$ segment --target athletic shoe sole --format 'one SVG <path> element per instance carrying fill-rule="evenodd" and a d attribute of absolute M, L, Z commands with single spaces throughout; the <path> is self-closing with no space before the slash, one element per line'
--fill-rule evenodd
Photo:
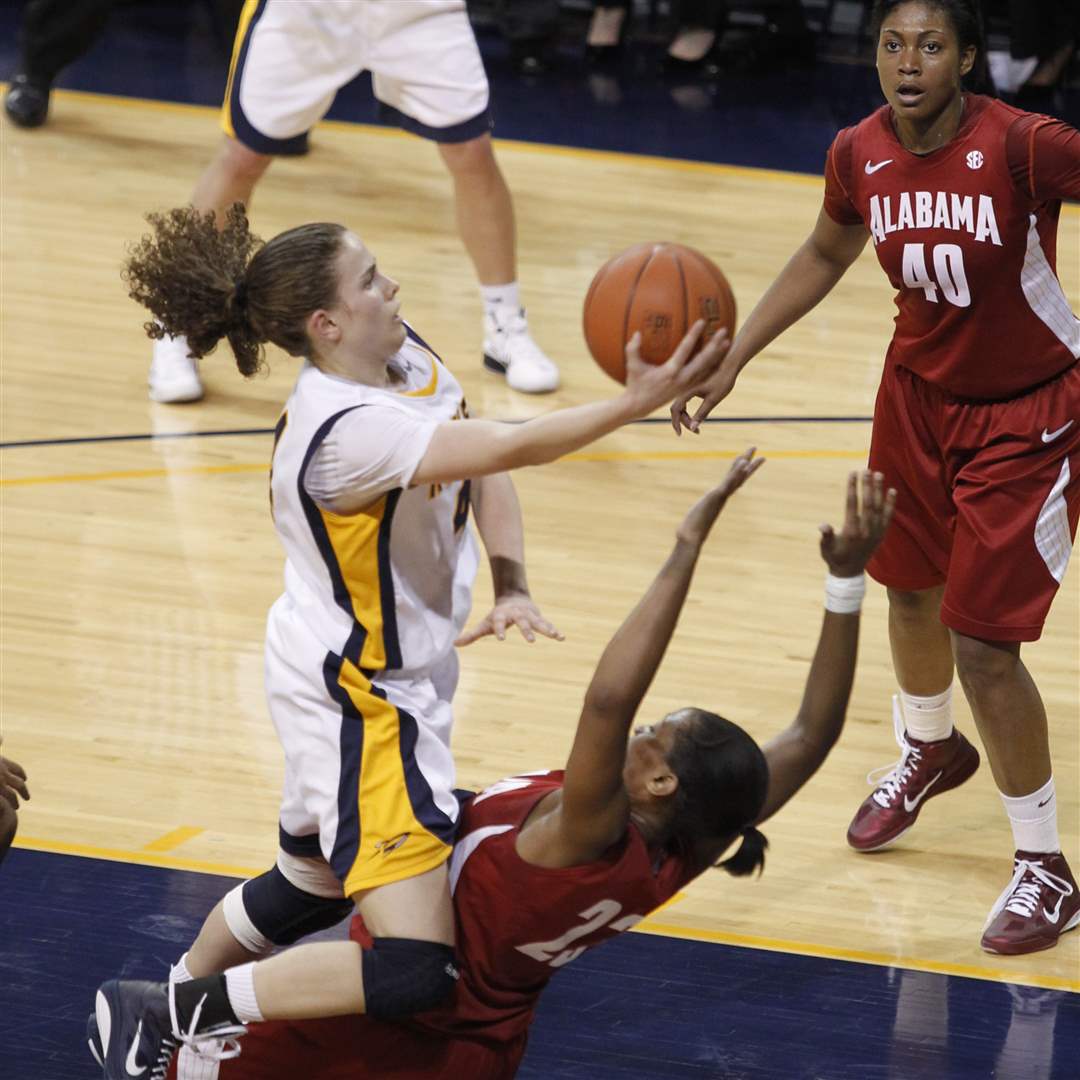
<path fill-rule="evenodd" d="M 1030 947 L 1021 942 L 1007 948 L 995 948 L 980 942 L 983 951 L 993 955 L 1025 955 L 1050 949 L 1056 946 L 1061 937 L 1066 933 L 1080 926 L 1080 910 L 1069 921 L 1055 938 L 1043 941 Z"/>

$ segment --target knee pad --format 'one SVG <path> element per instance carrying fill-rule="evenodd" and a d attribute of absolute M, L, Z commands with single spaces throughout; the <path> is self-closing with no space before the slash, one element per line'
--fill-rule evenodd
<path fill-rule="evenodd" d="M 437 943 L 403 938 L 373 938 L 373 948 L 362 951 L 362 967 L 366 1014 L 379 1019 L 400 1019 L 439 1005 L 450 995 L 459 977 L 452 946 Z"/>
<path fill-rule="evenodd" d="M 331 927 L 353 913 L 354 907 L 351 901 L 340 898 L 332 899 L 311 894 L 291 883 L 276 866 L 269 871 L 236 887 L 224 899 L 223 912 L 230 931 L 239 943 L 252 953 L 263 956 L 274 947 L 292 944 L 304 936 Z"/>

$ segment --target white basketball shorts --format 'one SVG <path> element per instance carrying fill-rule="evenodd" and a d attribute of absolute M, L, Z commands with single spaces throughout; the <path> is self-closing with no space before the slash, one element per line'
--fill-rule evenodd
<path fill-rule="evenodd" d="M 327 113 L 337 91 L 365 70 L 371 71 L 374 91 L 383 115 L 416 134 L 441 142 L 464 142 L 491 129 L 487 78 L 463 0 L 247 0 L 240 18 L 222 114 L 224 132 L 256 152 L 279 155 L 304 153 L 308 131 Z"/>

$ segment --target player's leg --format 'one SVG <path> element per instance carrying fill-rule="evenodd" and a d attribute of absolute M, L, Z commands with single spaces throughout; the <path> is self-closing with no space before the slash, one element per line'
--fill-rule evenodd
<path fill-rule="evenodd" d="M 363 62 L 347 55 L 343 42 L 335 41 L 327 31 L 318 0 L 305 3 L 261 3 L 257 0 L 247 0 L 240 17 L 221 117 L 225 137 L 196 184 L 191 203 L 199 210 L 212 211 L 219 217 L 236 202 L 249 203 L 253 190 L 275 157 L 306 153 L 308 132 L 328 109 L 338 88 L 357 74 Z M 166 337 L 154 342 L 148 390 L 152 400 L 173 404 L 200 400 L 204 391 L 195 360 L 189 356 L 184 337 Z"/>
<path fill-rule="evenodd" d="M 477 274 L 484 307 L 484 363 L 488 369 L 505 375 L 510 387 L 525 392 L 547 392 L 559 386 L 558 369 L 533 340 L 527 324 L 517 281 L 514 210 L 511 196 L 491 144 L 488 82 L 463 0 L 418 0 L 406 5 L 387 0 L 372 0 L 365 9 L 374 92 L 385 112 L 407 130 L 436 142 L 453 182 L 459 232 Z"/>
<path fill-rule="evenodd" d="M 894 733 L 902 755 L 897 763 L 869 774 L 875 789 L 860 806 L 848 828 L 848 843 L 859 851 L 875 851 L 892 844 L 914 825 L 926 801 L 968 780 L 979 764 L 978 751 L 953 727 L 951 706 L 953 665 L 949 634 L 940 617 L 945 567 L 949 565 L 953 509 L 947 495 L 948 483 L 935 443 L 935 399 L 926 386 L 906 374 L 887 368 L 876 403 L 870 458 L 871 467 L 884 473 L 888 485 L 897 488 L 897 509 L 892 528 L 868 568 L 872 576 L 888 588 L 890 643 L 899 690 L 893 701 Z"/>
<path fill-rule="evenodd" d="M 998 953 L 1024 953 L 1054 946 L 1061 933 L 1080 924 L 1080 891 L 1061 850 L 1046 712 L 1038 690 L 1020 656 L 1022 642 L 1037 639 L 1066 569 L 1080 514 L 1080 476 L 1074 476 L 1069 462 L 1080 450 L 1080 433 L 1066 428 L 1053 440 L 1040 437 L 1061 416 L 1073 416 L 1080 401 L 1080 372 L 1072 372 L 1017 401 L 970 408 L 966 439 L 981 450 L 967 461 L 957 476 L 958 525 L 941 616 L 952 632 L 958 673 L 978 726 L 1014 837 L 1013 876 L 991 911 L 982 939 L 983 948 Z"/>

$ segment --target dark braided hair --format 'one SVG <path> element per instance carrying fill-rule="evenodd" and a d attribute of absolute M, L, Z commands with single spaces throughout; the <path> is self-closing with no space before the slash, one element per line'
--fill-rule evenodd
<path fill-rule="evenodd" d="M 342 225 L 323 223 L 309 224 L 283 232 L 265 244 L 250 231 L 244 207 L 238 202 L 228 211 L 219 230 L 213 211 L 203 213 L 189 206 L 146 216 L 154 232 L 143 237 L 130 251 L 122 273 L 131 297 L 149 310 L 155 319 L 144 326 L 151 339 L 184 334 L 192 357 L 201 358 L 214 350 L 221 339 L 227 337 L 241 374 L 251 376 L 264 366 L 264 342 L 271 342 L 293 356 L 310 356 L 312 349 L 306 330 L 307 317 L 314 311 L 334 305 L 338 292 L 336 261 L 345 231 Z"/>
<path fill-rule="evenodd" d="M 751 736 L 739 726 L 714 713 L 695 708 L 680 711 L 691 715 L 678 728 L 678 734 L 666 761 L 678 778 L 671 826 L 678 846 L 689 851 L 698 840 L 742 836 L 742 842 L 735 854 L 717 864 L 735 876 L 744 876 L 763 869 L 767 839 L 754 826 L 764 805 L 769 779 L 768 768 L 763 752 Z"/>
<path fill-rule="evenodd" d="M 871 29 L 875 43 L 879 38 L 882 25 L 889 13 L 906 3 L 917 2 L 944 13 L 952 26 L 961 52 L 973 45 L 976 50 L 974 65 L 963 79 L 963 87 L 971 92 L 991 94 L 995 93 L 987 58 L 987 46 L 980 0 L 875 0 L 871 18 Z"/>

